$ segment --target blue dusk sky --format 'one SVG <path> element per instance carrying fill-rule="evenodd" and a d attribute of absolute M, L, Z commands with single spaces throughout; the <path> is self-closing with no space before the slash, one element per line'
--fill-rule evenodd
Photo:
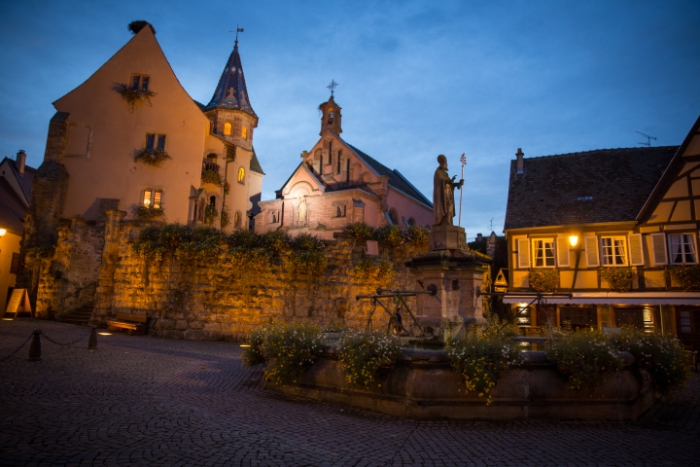
<path fill-rule="evenodd" d="M 635 131 L 654 136 L 653 145 L 679 145 L 700 113 L 700 7 L 696 0 L 540 1 L 211 1 L 2 1 L 0 14 L 0 157 L 13 157 L 20 148 L 28 152 L 28 163 L 36 168 L 42 162 L 49 120 L 55 111 L 51 103 L 82 83 L 132 37 L 126 26 L 133 20 L 147 20 L 155 26 L 158 41 L 183 86 L 195 100 L 208 103 L 232 48 L 236 25 L 246 29 L 240 38 L 240 50 L 251 103 L 260 119 L 254 143 L 265 173 L 263 199 L 272 198 L 300 161 L 298 154 L 313 147 L 319 136 L 319 104 L 329 98 L 328 83 L 337 80 L 336 100 L 343 109 L 343 139 L 404 175 L 430 199 L 436 155 L 447 154 L 452 174 L 460 174 L 459 155 L 467 153 L 462 223 L 471 239 L 477 232 L 502 231 L 506 206 L 509 164 L 519 146 L 528 157 L 601 149 L 637 146 L 646 139 Z"/>

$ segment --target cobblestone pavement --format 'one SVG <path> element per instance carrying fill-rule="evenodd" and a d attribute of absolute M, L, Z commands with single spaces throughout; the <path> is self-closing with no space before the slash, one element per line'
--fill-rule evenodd
<path fill-rule="evenodd" d="M 39 326 L 53 340 L 67 342 L 85 336 L 73 346 L 58 346 L 42 338 L 42 362 L 28 362 L 29 342 L 17 355 L 0 364 L 0 465 L 123 466 L 141 465 L 194 466 L 568 466 L 687 466 L 700 464 L 700 380 L 696 374 L 690 385 L 677 393 L 664 405 L 657 405 L 639 421 L 627 423 L 607 422 L 524 421 L 503 423 L 487 422 L 418 422 L 284 396 L 263 390 L 260 370 L 242 367 L 239 347 L 234 343 L 177 341 L 126 335 L 98 336 L 98 351 L 87 351 L 87 328 L 52 322 L 28 320 L 0 321 L 0 360 L 12 352 Z"/>

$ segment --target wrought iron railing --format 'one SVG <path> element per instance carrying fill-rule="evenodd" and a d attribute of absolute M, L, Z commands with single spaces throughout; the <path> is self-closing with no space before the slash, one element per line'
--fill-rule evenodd
<path fill-rule="evenodd" d="M 98 282 L 94 282 L 83 287 L 77 289 L 68 295 L 67 295 L 61 299 L 60 308 L 60 315 L 62 316 L 76 310 L 85 305 L 90 303 L 94 303 L 94 299 Z"/>

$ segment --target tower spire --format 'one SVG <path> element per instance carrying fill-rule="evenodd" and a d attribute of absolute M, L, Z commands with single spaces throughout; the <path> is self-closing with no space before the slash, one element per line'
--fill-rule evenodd
<path fill-rule="evenodd" d="M 250 103 L 240 56 L 238 49 L 238 33 L 244 32 L 244 28 L 236 28 L 236 37 L 233 50 L 230 55 L 219 81 L 212 98 L 205 108 L 205 111 L 219 109 L 240 110 L 258 119 Z"/>

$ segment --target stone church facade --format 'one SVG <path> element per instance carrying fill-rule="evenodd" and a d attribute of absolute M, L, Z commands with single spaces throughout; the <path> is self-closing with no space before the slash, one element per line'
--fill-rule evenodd
<path fill-rule="evenodd" d="M 261 201 L 261 212 L 255 218 L 255 231 L 259 233 L 282 229 L 293 235 L 309 233 L 328 240 L 350 223 L 364 222 L 371 226 L 396 225 L 405 228 L 412 225 L 431 226 L 433 222 L 433 207 L 431 202 L 396 169 L 391 169 L 340 138 L 342 121 L 341 108 L 332 97 L 321 105 L 321 137 L 311 149 L 301 154 L 302 161 L 283 186 L 276 193 L 276 199 Z"/>

